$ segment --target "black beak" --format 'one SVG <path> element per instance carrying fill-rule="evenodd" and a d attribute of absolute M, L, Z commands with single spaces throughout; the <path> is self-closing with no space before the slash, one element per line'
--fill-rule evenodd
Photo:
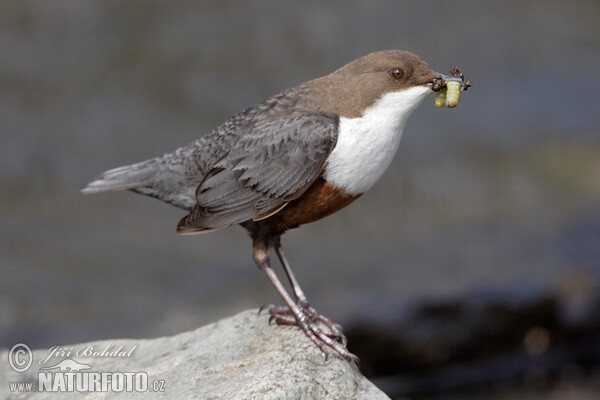
<path fill-rule="evenodd" d="M 450 75 L 440 74 L 432 80 L 431 84 L 432 86 L 432 90 L 436 92 L 445 87 L 446 87 L 448 82 L 452 81 L 459 82 L 462 90 L 466 90 L 472 85 L 469 81 L 465 79 L 462 73 L 458 69 L 458 67 L 454 66 L 450 68 Z"/>

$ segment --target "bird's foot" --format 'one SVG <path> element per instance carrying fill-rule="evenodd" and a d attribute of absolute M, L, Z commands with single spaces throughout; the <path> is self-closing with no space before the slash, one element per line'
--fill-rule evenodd
<path fill-rule="evenodd" d="M 307 303 L 300 300 L 297 304 L 300 312 L 299 315 L 295 315 L 293 311 L 287 306 L 266 305 L 261 307 L 259 313 L 266 310 L 271 316 L 269 322 L 274 322 L 280 325 L 299 326 L 308 337 L 327 355 L 325 347 L 326 345 L 335 351 L 348 361 L 360 362 L 358 357 L 350 352 L 346 349 L 347 339 L 343 332 L 342 327 L 321 314 Z M 325 326 L 326 330 L 321 328 L 321 324 Z"/>
<path fill-rule="evenodd" d="M 328 331 L 323 331 L 324 334 L 337 341 L 346 347 L 347 343 L 347 338 L 343 333 L 343 329 L 340 324 L 335 323 L 328 318 L 319 313 L 318 311 L 305 302 L 299 301 L 298 305 L 300 309 L 312 323 L 321 323 L 327 327 Z M 271 315 L 270 322 L 274 321 L 279 325 L 288 325 L 297 326 L 298 324 L 291 309 L 287 306 L 266 305 L 260 308 L 259 313 L 268 309 L 269 314 Z"/>

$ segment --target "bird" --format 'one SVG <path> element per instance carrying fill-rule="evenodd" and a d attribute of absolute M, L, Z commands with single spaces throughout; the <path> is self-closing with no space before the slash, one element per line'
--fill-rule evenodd
<path fill-rule="evenodd" d="M 179 234 L 205 233 L 237 225 L 246 229 L 252 241 L 252 258 L 278 292 L 286 305 L 263 305 L 277 324 L 298 326 L 327 356 L 330 348 L 348 361 L 358 361 L 358 357 L 349 351 L 342 327 L 321 314 L 310 305 L 294 274 L 282 248 L 281 237 L 288 230 L 322 219 L 349 205 L 374 185 L 390 165 L 398 148 L 407 119 L 427 95 L 445 88 L 447 82 L 464 80 L 461 75 L 448 76 L 434 71 L 417 54 L 399 50 L 375 51 L 353 61 L 327 75 L 286 89 L 235 115 L 213 130 L 185 146 L 155 158 L 106 171 L 82 189 L 82 193 L 127 190 L 159 199 L 188 212 L 176 225 Z M 292 289 L 290 293 L 272 267 L 270 255 L 273 250 L 277 255 Z"/>

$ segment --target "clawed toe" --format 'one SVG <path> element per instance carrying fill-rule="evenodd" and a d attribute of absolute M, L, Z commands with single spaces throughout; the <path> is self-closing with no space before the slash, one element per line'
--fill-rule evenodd
<path fill-rule="evenodd" d="M 271 304 L 268 304 L 261 306 L 258 311 L 258 315 L 259 315 L 264 311 L 268 311 L 270 315 L 293 315 L 293 314 L 289 307 L 285 306 L 275 305 Z"/>
<path fill-rule="evenodd" d="M 271 315 L 269 319 L 269 325 L 271 325 L 273 321 L 274 322 L 278 325 L 296 326 L 298 325 L 296 320 L 293 316 L 289 315 Z"/>
<path fill-rule="evenodd" d="M 259 314 L 264 311 L 268 311 L 270 315 L 269 324 L 274 322 L 278 325 L 291 326 L 299 326 L 303 331 L 326 355 L 326 361 L 328 358 L 328 354 L 325 350 L 325 346 L 329 347 L 341 355 L 344 359 L 358 363 L 358 357 L 351 353 L 346 349 L 347 339 L 341 326 L 333 322 L 328 318 L 322 315 L 315 309 L 304 302 L 299 302 L 298 305 L 300 316 L 296 317 L 293 311 L 287 306 L 265 305 L 259 309 Z"/>

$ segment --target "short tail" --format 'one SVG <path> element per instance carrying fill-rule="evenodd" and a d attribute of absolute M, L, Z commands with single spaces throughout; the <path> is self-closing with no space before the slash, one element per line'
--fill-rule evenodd
<path fill-rule="evenodd" d="M 153 159 L 131 165 L 117 168 L 109 170 L 103 173 L 95 180 L 82 189 L 81 192 L 87 194 L 109 191 L 124 190 L 146 187 L 150 185 L 156 172 L 156 167 L 157 159 Z"/>

